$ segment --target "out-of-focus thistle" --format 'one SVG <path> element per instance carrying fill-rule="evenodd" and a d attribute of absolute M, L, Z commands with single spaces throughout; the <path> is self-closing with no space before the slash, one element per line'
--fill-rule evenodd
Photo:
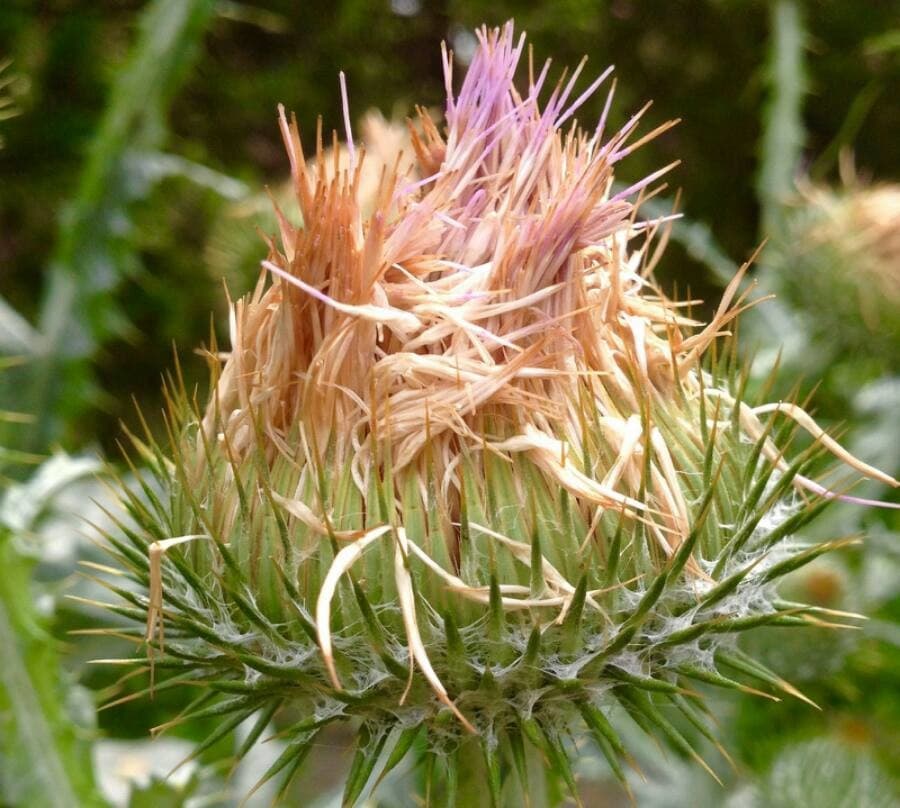
<path fill-rule="evenodd" d="M 876 358 L 883 371 L 900 372 L 897 349 L 900 344 L 900 186 L 887 184 L 866 187 L 854 182 L 838 190 L 810 184 L 802 185 L 800 197 L 786 212 L 787 229 L 783 243 L 776 244 L 766 275 L 767 282 L 797 313 L 811 342 L 822 347 L 821 360 L 823 364 L 847 356 Z"/>
<path fill-rule="evenodd" d="M 667 169 L 613 194 L 613 166 L 660 129 L 636 139 L 639 113 L 613 135 L 605 131 L 610 98 L 596 127 L 579 130 L 573 115 L 610 72 L 573 98 L 580 67 L 539 102 L 550 69 L 531 70 L 523 90 L 513 82 L 524 44 L 508 26 L 479 32 L 479 46 L 457 97 L 452 94 L 451 56 L 443 54 L 448 95 L 443 135 L 424 112 L 411 130 L 417 179 L 385 165 L 371 214 L 362 215 L 358 191 L 367 156 L 354 148 L 349 130 L 346 159 L 335 148 L 328 166 L 320 138 L 316 159 L 307 162 L 295 123 L 280 119 L 303 225 L 295 230 L 283 215 L 256 289 L 232 307 L 230 353 L 210 352 L 212 395 L 203 409 L 176 383 L 170 388 L 170 448 L 135 441 L 153 473 L 125 496 L 134 522 L 110 537 L 113 552 L 140 590 L 113 587 L 128 603 L 110 608 L 144 621 L 156 689 L 200 685 L 198 702 L 180 718 L 219 716 L 221 723 L 201 751 L 253 716 L 256 723 L 237 753 L 244 754 L 281 712 L 301 719 L 283 728 L 286 750 L 262 778 L 294 776 L 322 726 L 345 720 L 358 727 L 358 749 L 347 779 L 345 800 L 354 803 L 380 767 L 382 777 L 415 745 L 424 760 L 424 801 L 455 804 L 458 786 L 484 781 L 493 804 L 523 804 L 529 774 L 576 789 L 571 762 L 581 730 L 588 730 L 622 783 L 625 750 L 608 708 L 618 704 L 644 729 L 706 766 L 679 725 L 711 737 L 694 681 L 765 695 L 800 693 L 735 647 L 734 634 L 757 626 L 822 624 L 845 615 L 778 599 L 777 580 L 842 542 L 806 546 L 792 537 L 836 495 L 806 476 L 817 451 L 828 451 L 864 476 L 898 483 L 848 454 L 793 402 L 755 405 L 741 399 L 744 379 L 731 353 L 715 347 L 746 303 L 736 276 L 708 325 L 699 324 L 653 286 L 647 242 L 660 223 L 640 221 L 634 200 Z M 787 452 L 789 437 L 798 429 L 812 434 L 813 447 Z"/>
<path fill-rule="evenodd" d="M 14 74 L 3 75 L 12 63 L 10 59 L 0 59 L 0 122 L 10 119 L 18 115 L 19 111 L 15 103 L 14 97 L 9 88 L 17 81 L 17 76 Z M 0 149 L 5 144 L 2 135 L 0 135 Z"/>

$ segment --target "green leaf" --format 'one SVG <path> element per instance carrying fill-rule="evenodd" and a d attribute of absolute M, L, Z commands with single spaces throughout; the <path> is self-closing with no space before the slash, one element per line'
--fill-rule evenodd
<path fill-rule="evenodd" d="M 226 199 L 234 201 L 245 199 L 250 193 L 250 188 L 242 182 L 205 166 L 178 155 L 154 150 L 132 151 L 126 153 L 125 160 L 129 175 L 137 180 L 149 185 L 171 178 L 185 179 L 195 185 L 208 189 Z"/>
<path fill-rule="evenodd" d="M 66 702 L 71 693 L 60 665 L 56 642 L 46 631 L 32 604 L 31 564 L 15 551 L 12 534 L 0 528 L 0 563 L 4 572 L 0 577 L 0 648 L 4 649 L 0 672 L 0 779 L 4 784 L 4 798 L 20 805 L 73 808 L 104 805 L 94 786 L 89 747 L 82 731 L 72 719 Z"/>
<path fill-rule="evenodd" d="M 0 523 L 15 533 L 29 533 L 35 530 L 38 519 L 51 505 L 55 497 L 72 484 L 81 479 L 96 474 L 102 469 L 102 465 L 97 459 L 89 457 L 73 457 L 60 453 L 45 461 L 26 482 L 11 485 L 6 489 L 0 502 Z"/>

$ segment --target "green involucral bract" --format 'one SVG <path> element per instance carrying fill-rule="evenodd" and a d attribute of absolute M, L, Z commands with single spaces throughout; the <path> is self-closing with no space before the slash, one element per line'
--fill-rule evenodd
<path fill-rule="evenodd" d="M 442 131 L 423 110 L 410 129 L 408 154 L 377 165 L 353 144 L 345 98 L 348 145 L 305 159 L 296 124 L 279 118 L 303 225 L 295 229 L 282 214 L 254 293 L 232 305 L 230 352 L 211 350 L 212 394 L 201 408 L 176 384 L 170 389 L 169 447 L 135 441 L 148 469 L 126 497 L 132 521 L 110 538 L 113 553 L 138 585 L 117 611 L 147 623 L 146 642 L 157 689 L 202 684 L 200 700 L 183 718 L 217 715 L 220 725 L 202 749 L 254 716 L 244 753 L 282 712 L 297 721 L 281 728 L 286 750 L 263 777 L 294 776 L 321 727 L 346 720 L 358 728 L 358 751 L 347 777 L 345 800 L 351 804 L 386 772 L 414 747 L 424 759 L 425 800 L 454 803 L 459 788 L 479 775 L 493 804 L 520 804 L 529 772 L 541 771 L 550 794 L 575 787 L 571 763 L 576 739 L 588 732 L 626 787 L 618 704 L 639 726 L 706 767 L 681 727 L 685 721 L 710 737 L 696 682 L 765 695 L 800 693 L 737 648 L 734 635 L 756 626 L 830 623 L 834 613 L 778 599 L 777 579 L 836 545 L 805 546 L 793 536 L 836 495 L 807 476 L 816 451 L 828 451 L 863 475 L 894 482 L 845 452 L 797 404 L 745 402 L 743 373 L 720 339 L 745 304 L 738 273 L 706 326 L 654 287 L 652 237 L 664 223 L 639 219 L 637 200 L 662 172 L 613 194 L 613 167 L 647 137 L 635 136 L 639 115 L 611 134 L 604 118 L 585 131 L 575 126 L 573 114 L 607 74 L 576 96 L 577 75 L 546 89 L 547 66 L 519 87 L 514 78 L 524 45 L 509 26 L 479 32 L 480 45 L 456 96 L 452 93 L 451 58 L 444 53 L 448 95 Z M 796 430 L 813 436 L 809 450 L 788 447 Z"/>

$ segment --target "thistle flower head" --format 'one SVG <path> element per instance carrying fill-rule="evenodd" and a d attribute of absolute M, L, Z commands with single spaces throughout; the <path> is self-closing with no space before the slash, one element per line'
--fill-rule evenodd
<path fill-rule="evenodd" d="M 663 713 L 672 708 L 700 721 L 683 694 L 690 679 L 758 693 L 758 686 L 797 692 L 723 639 L 755 625 L 823 622 L 828 610 L 779 601 L 773 583 L 832 545 L 805 547 L 790 537 L 835 495 L 805 475 L 814 451 L 784 451 L 793 426 L 862 474 L 895 482 L 846 453 L 797 404 L 756 405 L 743 401 L 741 378 L 727 358 L 701 365 L 747 302 L 735 277 L 708 325 L 700 324 L 652 283 L 651 237 L 663 223 L 640 220 L 637 202 L 667 168 L 619 192 L 612 184 L 615 164 L 667 125 L 639 137 L 640 112 L 615 133 L 607 130 L 612 88 L 598 123 L 579 129 L 575 113 L 609 73 L 577 92 L 581 68 L 551 87 L 549 65 L 515 82 L 525 42 L 508 26 L 479 32 L 479 47 L 457 96 L 452 92 L 451 57 L 444 52 L 447 99 L 443 131 L 422 111 L 409 131 L 413 154 L 376 166 L 377 190 L 360 200 L 373 160 L 348 137 L 347 148 L 305 155 L 296 123 L 279 115 L 302 226 L 295 229 L 283 214 L 254 292 L 232 306 L 228 354 L 211 354 L 214 389 L 202 413 L 176 387 L 171 394 L 171 455 L 146 447 L 158 483 L 127 495 L 137 525 L 110 542 L 147 594 L 125 596 L 147 613 L 147 636 L 155 666 L 223 693 L 218 713 L 234 716 L 225 729 L 260 711 L 258 733 L 288 704 L 305 715 L 286 731 L 292 742 L 268 775 L 295 771 L 318 728 L 334 720 L 359 722 L 359 750 L 347 783 L 346 801 L 359 797 L 388 739 L 397 744 L 390 766 L 421 737 L 432 795 L 454 793 L 458 763 L 477 742 L 495 803 L 519 788 L 506 770 L 527 776 L 529 755 L 544 760 L 572 788 L 569 734 L 576 725 L 588 728 L 619 778 L 624 748 L 605 710 L 614 702 L 685 755 L 698 755 Z"/>

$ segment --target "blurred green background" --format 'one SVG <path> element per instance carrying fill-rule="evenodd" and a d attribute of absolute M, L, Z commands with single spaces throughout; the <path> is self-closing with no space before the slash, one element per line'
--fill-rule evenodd
<path fill-rule="evenodd" d="M 341 127 L 338 70 L 345 70 L 355 118 L 372 108 L 402 120 L 416 103 L 439 109 L 443 91 L 439 45 L 445 39 L 455 51 L 458 81 L 475 44 L 471 28 L 512 18 L 529 34 L 537 59 L 572 66 L 586 53 L 593 74 L 614 63 L 618 82 L 612 122 L 621 124 L 649 99 L 645 130 L 674 117 L 682 122 L 625 160 L 616 179 L 629 183 L 678 158 L 659 211 L 681 190 L 681 220 L 658 275 L 665 288 L 715 301 L 724 281 L 764 238 L 771 239 L 757 271 L 765 291 L 785 291 L 766 316 L 749 315 L 744 336 L 764 360 L 787 341 L 785 391 L 805 374 L 804 393 L 817 381 L 823 423 L 844 423 L 850 443 L 891 473 L 899 469 L 898 300 L 876 326 L 881 337 L 839 345 L 841 325 L 819 334 L 811 326 L 833 283 L 811 301 L 790 293 L 791 272 L 804 260 L 818 278 L 855 270 L 856 254 L 797 252 L 812 207 L 796 188 L 811 183 L 843 196 L 869 184 L 897 182 L 900 169 L 900 4 L 893 2 L 763 2 L 751 0 L 495 2 L 402 0 L 325 2 L 176 0 L 78 2 L 5 0 L 0 10 L 0 106 L 0 353 L 5 357 L 0 385 L 0 473 L 5 480 L 0 544 L 7 569 L 0 647 L 19 649 L 23 677 L 2 679 L 0 781 L 9 804 L 19 804 L 30 786 L 9 775 L 23 731 L 16 687 L 33 690 L 74 801 L 86 805 L 98 791 L 85 760 L 96 758 L 93 704 L 113 678 L 84 665 L 96 648 L 64 632 L 91 624 L 91 611 L 63 601 L 76 558 L 91 554 L 71 538 L 98 486 L 84 482 L 97 455 L 118 464 L 119 424 L 138 425 L 134 398 L 157 429 L 160 379 L 178 350 L 188 377 L 203 386 L 204 365 L 192 349 L 227 333 L 222 280 L 236 297 L 254 283 L 264 248 L 255 228 L 272 226 L 261 191 L 282 185 L 288 170 L 275 120 L 277 103 L 295 111 L 308 148 L 320 114 L 326 131 Z M 867 530 L 869 544 L 813 570 L 797 583 L 827 605 L 863 611 L 875 618 L 858 638 L 837 639 L 824 628 L 783 649 L 780 636 L 759 635 L 760 652 L 826 708 L 749 701 L 723 703 L 723 738 L 740 763 L 726 790 L 713 791 L 690 770 L 650 764 L 651 783 L 638 792 L 641 805 L 889 805 L 896 787 L 900 672 L 897 520 L 883 513 L 835 507 L 824 535 Z M 99 714 L 104 736 L 139 738 L 168 711 L 158 702 L 152 707 Z M 796 778 L 820 765 L 839 780 L 819 797 L 800 783 L 810 802 L 778 801 Z M 160 785 L 143 803 L 138 792 L 119 804 L 176 805 L 202 778 L 182 787 Z M 583 121 L 597 117 L 604 101 L 599 95 L 579 113 Z M 621 794 L 600 788 L 593 804 L 620 804 Z M 601 783 L 605 775 L 587 764 L 583 777 Z M 78 692 L 80 716 L 72 720 L 72 698 L 58 694 Z M 850 157 L 855 164 L 850 190 L 844 188 Z"/>

